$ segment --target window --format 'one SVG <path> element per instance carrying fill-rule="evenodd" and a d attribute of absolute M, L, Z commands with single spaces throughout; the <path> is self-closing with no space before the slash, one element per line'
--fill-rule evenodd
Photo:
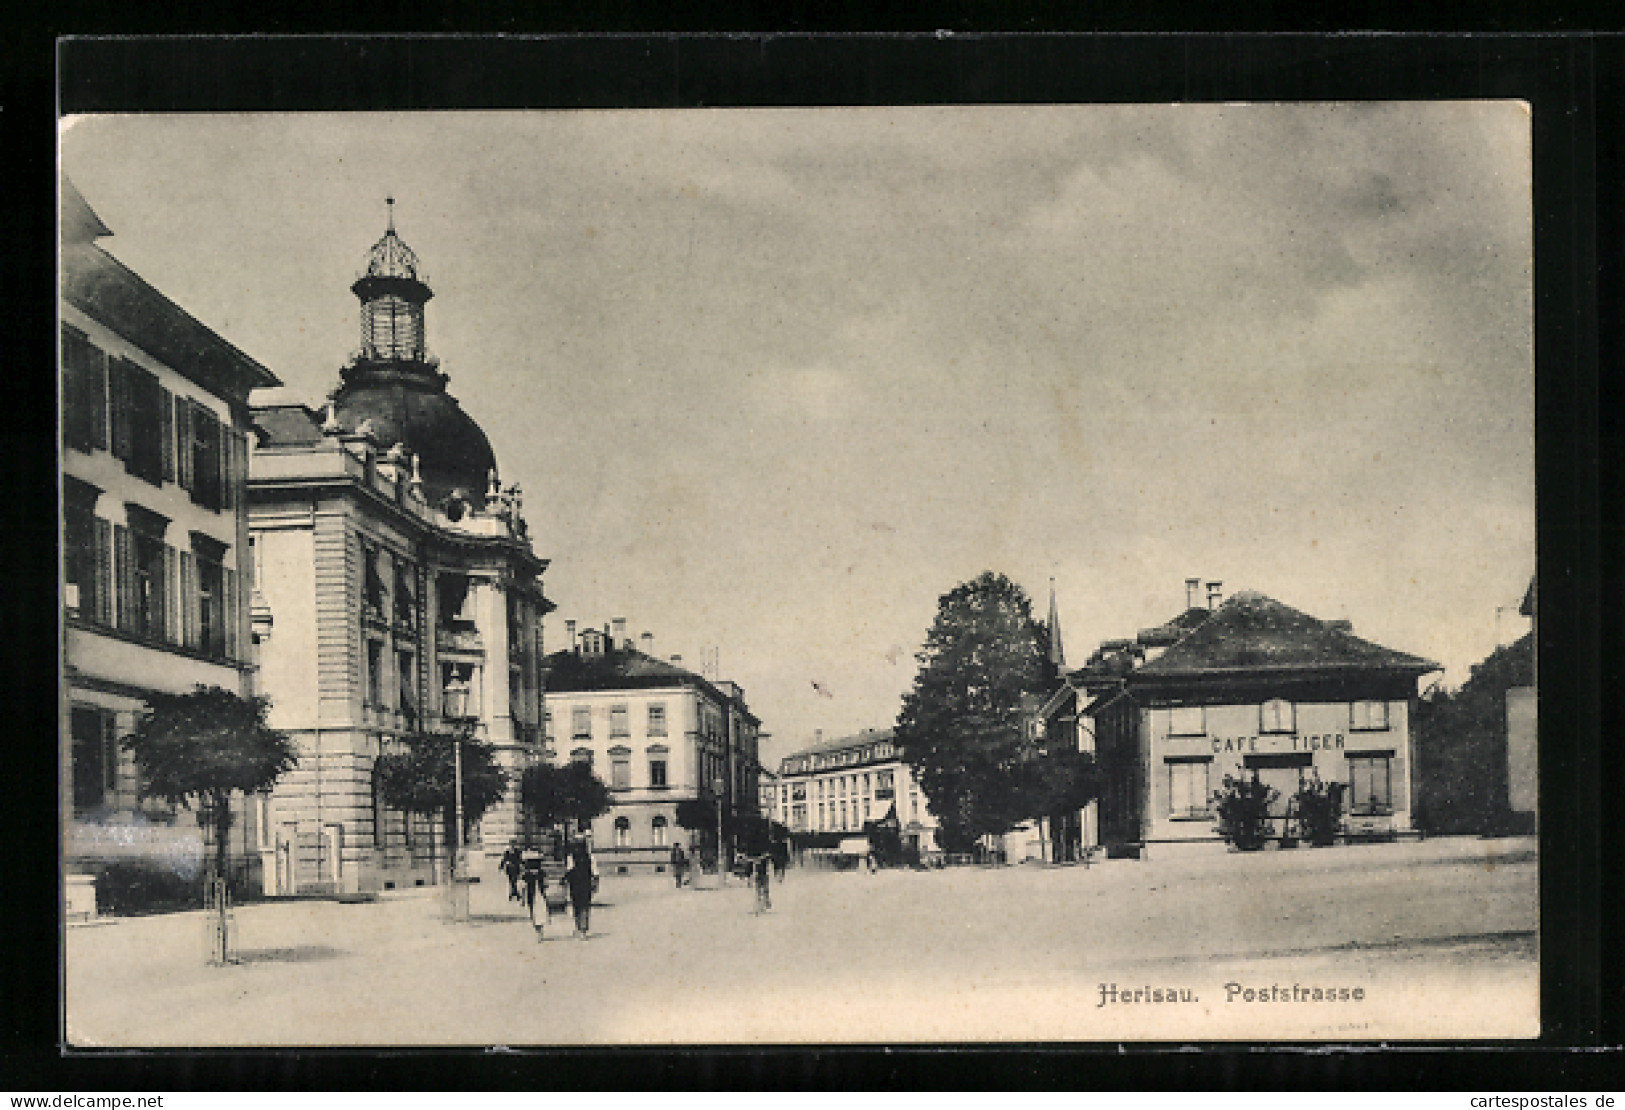
<path fill-rule="evenodd" d="M 438 622 L 440 626 L 449 630 L 471 630 L 474 625 L 473 600 L 474 592 L 470 578 L 466 575 L 457 573 L 442 573 L 438 579 Z"/>
<path fill-rule="evenodd" d="M 1169 815 L 1174 818 L 1206 818 L 1209 813 L 1209 775 L 1211 760 L 1187 760 L 1183 761 L 1169 761 L 1167 765 L 1169 780 Z"/>
<path fill-rule="evenodd" d="M 409 724 L 415 724 L 418 712 L 417 676 L 415 655 L 410 652 L 402 651 L 397 653 L 397 662 L 399 705 Z"/>
<path fill-rule="evenodd" d="M 668 787 L 667 768 L 667 759 L 663 756 L 651 756 L 649 760 L 649 784 L 651 788 L 664 788 Z"/>
<path fill-rule="evenodd" d="M 657 848 L 666 847 L 668 842 L 668 821 L 664 815 L 655 815 L 651 822 L 651 838 L 653 846 Z"/>
<path fill-rule="evenodd" d="M 627 704 L 616 704 L 611 707 L 610 715 L 611 721 L 610 736 L 623 737 L 629 735 L 628 708 Z"/>
<path fill-rule="evenodd" d="M 1351 812 L 1362 815 L 1379 815 L 1392 813 L 1391 780 L 1391 756 L 1384 754 L 1372 755 L 1349 755 L 1347 760 L 1350 774 L 1350 802 Z"/>
<path fill-rule="evenodd" d="M 1381 731 L 1389 728 L 1388 705 L 1386 701 L 1367 701 L 1354 701 L 1350 706 L 1350 728 L 1355 731 Z"/>
<path fill-rule="evenodd" d="M 77 814 L 108 805 L 116 783 L 117 746 L 114 736 L 113 715 L 105 710 L 76 707 L 71 710 L 70 726 L 72 745 L 74 805 Z"/>
<path fill-rule="evenodd" d="M 631 767 L 630 752 L 624 748 L 615 748 L 610 751 L 611 763 L 611 788 L 626 789 L 631 787 Z"/>
<path fill-rule="evenodd" d="M 381 566 L 384 553 L 373 544 L 362 542 L 361 547 L 364 575 L 363 616 L 375 622 L 383 622 L 385 611 L 386 591 Z"/>
<path fill-rule="evenodd" d="M 631 828 L 629 819 L 623 816 L 615 818 L 614 825 L 614 844 L 616 848 L 629 848 L 631 844 Z"/>
<path fill-rule="evenodd" d="M 162 411 L 168 395 L 154 374 L 126 359 L 114 358 L 110 365 L 111 405 L 112 415 L 110 445 L 115 456 L 125 462 L 127 472 L 155 485 L 161 485 L 164 473 L 164 457 L 163 432 L 170 422 L 164 419 Z"/>
<path fill-rule="evenodd" d="M 382 641 L 368 639 L 367 644 L 367 704 L 374 707 L 383 707 L 385 703 L 383 658 L 384 648 Z"/>
<path fill-rule="evenodd" d="M 869 773 L 865 773 L 862 777 L 862 789 L 866 794 L 870 792 L 871 788 L 871 776 Z"/>
<path fill-rule="evenodd" d="M 1188 706 L 1169 709 L 1169 727 L 1168 734 L 1172 736 L 1198 736 L 1206 734 L 1204 708 L 1200 706 Z"/>
<path fill-rule="evenodd" d="M 108 446 L 107 387 L 106 355 L 81 333 L 65 326 L 62 332 L 62 372 L 63 444 L 87 452 Z"/>
<path fill-rule="evenodd" d="M 572 750 L 570 754 L 571 761 L 584 764 L 589 768 L 592 768 L 594 764 L 594 753 L 592 749 L 583 747 L 579 747 Z"/>
<path fill-rule="evenodd" d="M 542 719 L 544 740 L 550 743 L 554 739 L 553 722 L 553 716 L 551 712 L 544 710 Z"/>
<path fill-rule="evenodd" d="M 235 606 L 230 604 L 230 590 L 235 587 L 234 576 L 223 567 L 226 545 L 195 531 L 192 535 L 192 556 L 195 593 L 187 600 L 187 604 L 195 609 L 196 641 L 193 645 L 211 657 L 222 658 L 228 654 L 228 622 L 235 613 Z"/>
<path fill-rule="evenodd" d="M 591 712 L 589 706 L 574 706 L 572 710 L 572 738 L 586 738 L 591 736 Z"/>
<path fill-rule="evenodd" d="M 1266 733 L 1290 733 L 1295 731 L 1295 708 L 1292 702 L 1282 699 L 1273 699 L 1262 704 L 1260 708 L 1260 731 Z"/>
<path fill-rule="evenodd" d="M 412 566 L 397 557 L 394 561 L 394 615 L 397 626 L 408 631 L 416 629 L 416 602 L 415 573 Z"/>
<path fill-rule="evenodd" d="M 864 799 L 862 805 L 862 815 L 865 820 L 869 819 L 871 815 L 871 804 L 868 799 Z"/>
<path fill-rule="evenodd" d="M 64 604 L 69 615 L 104 623 L 110 585 L 106 578 L 105 566 L 111 559 L 111 528 L 94 515 L 94 506 L 99 495 L 98 488 L 64 475 L 64 516 L 63 520 Z"/>
<path fill-rule="evenodd" d="M 167 604 L 171 554 L 158 535 L 119 526 L 114 531 L 119 583 L 118 624 L 122 630 L 150 639 L 169 639 Z M 132 516 L 132 524 L 145 528 L 147 524 Z"/>
<path fill-rule="evenodd" d="M 647 711 L 647 723 L 646 734 L 650 736 L 663 736 L 667 734 L 666 708 L 663 703 L 648 704 Z"/>
<path fill-rule="evenodd" d="M 177 405 L 190 410 L 190 444 L 182 442 L 181 451 L 190 461 L 191 494 L 193 501 L 204 507 L 217 511 L 224 506 L 222 427 L 220 422 L 211 411 L 201 405 L 182 399 Z"/>

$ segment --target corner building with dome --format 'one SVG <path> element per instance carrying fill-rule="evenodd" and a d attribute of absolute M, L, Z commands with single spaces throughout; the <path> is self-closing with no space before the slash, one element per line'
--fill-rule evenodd
<path fill-rule="evenodd" d="M 533 552 L 519 488 L 503 486 L 490 441 L 447 389 L 449 379 L 426 348 L 425 307 L 432 295 L 415 255 L 394 230 L 392 204 L 388 229 L 371 249 L 352 291 L 360 302 L 360 342 L 323 409 L 297 404 L 265 404 L 252 408 L 254 444 L 248 487 L 253 573 L 250 612 L 258 691 L 271 699 L 269 721 L 299 744 L 300 762 L 269 794 L 252 800 L 266 894 L 363 893 L 441 883 L 448 863 L 446 833 L 439 819 L 389 809 L 379 797 L 375 763 L 415 731 L 466 728 L 493 745 L 513 784 L 504 799 L 469 829 L 470 853 L 524 834 L 517 782 L 521 769 L 545 758 L 541 695 L 542 617 L 553 608 L 541 585 L 547 562 Z"/>

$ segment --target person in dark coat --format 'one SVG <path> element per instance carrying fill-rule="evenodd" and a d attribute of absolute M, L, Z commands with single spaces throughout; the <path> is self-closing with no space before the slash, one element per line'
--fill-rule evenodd
<path fill-rule="evenodd" d="M 523 901 L 518 886 L 518 881 L 523 871 L 522 854 L 517 840 L 512 840 L 499 863 L 499 869 L 506 875 L 509 885 L 509 901 Z"/>
<path fill-rule="evenodd" d="M 770 852 L 775 880 L 782 882 L 787 868 L 789 851 L 787 842 L 783 840 L 772 841 Z"/>
<path fill-rule="evenodd" d="M 575 921 L 575 935 L 580 939 L 586 940 L 589 931 L 591 898 L 597 881 L 597 865 L 585 840 L 576 840 L 572 849 L 570 865 L 564 876 L 568 887 Z"/>
<path fill-rule="evenodd" d="M 673 846 L 670 857 L 670 865 L 675 877 L 675 885 L 680 888 L 685 884 L 689 863 L 687 856 L 682 846 L 679 842 Z"/>

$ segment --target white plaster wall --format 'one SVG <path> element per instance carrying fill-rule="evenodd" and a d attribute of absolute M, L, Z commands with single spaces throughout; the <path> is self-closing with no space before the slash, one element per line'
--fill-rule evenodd
<path fill-rule="evenodd" d="M 258 591 L 272 614 L 271 636 L 260 643 L 258 687 L 272 698 L 267 722 L 279 729 L 314 729 L 317 723 L 317 630 L 313 532 L 304 528 L 256 530 L 255 540 L 258 563 Z"/>

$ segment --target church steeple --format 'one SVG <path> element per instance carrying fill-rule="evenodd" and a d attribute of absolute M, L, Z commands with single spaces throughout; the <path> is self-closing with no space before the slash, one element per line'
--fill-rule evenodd
<path fill-rule="evenodd" d="M 1051 577 L 1048 621 L 1049 645 L 1049 660 L 1058 670 L 1065 667 L 1064 653 L 1054 583 Z"/>
<path fill-rule="evenodd" d="M 424 305 L 434 294 L 420 276 L 417 256 L 397 235 L 393 219 L 393 197 L 388 197 L 388 229 L 370 250 L 365 271 L 351 287 L 361 303 L 361 361 L 415 364 L 427 367 L 428 359 L 425 334 Z"/>

